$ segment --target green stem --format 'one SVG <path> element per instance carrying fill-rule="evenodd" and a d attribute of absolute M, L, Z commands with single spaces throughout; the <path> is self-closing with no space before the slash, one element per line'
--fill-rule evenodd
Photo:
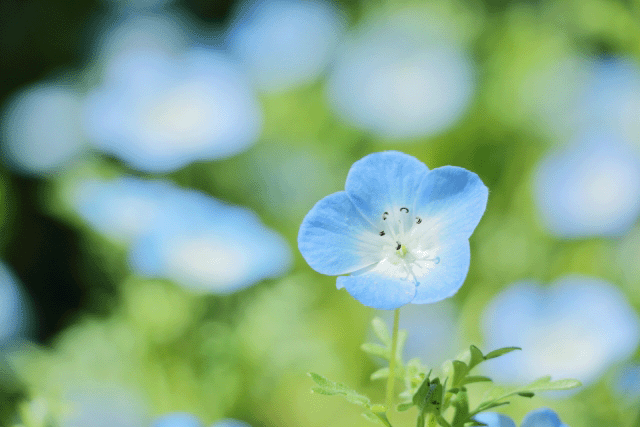
<path fill-rule="evenodd" d="M 387 385 L 386 396 L 386 406 L 390 409 L 393 403 L 394 397 L 395 375 L 395 371 L 397 346 L 399 325 L 399 308 L 394 311 L 394 318 L 392 338 L 390 359 L 389 360 L 389 373 Z"/>

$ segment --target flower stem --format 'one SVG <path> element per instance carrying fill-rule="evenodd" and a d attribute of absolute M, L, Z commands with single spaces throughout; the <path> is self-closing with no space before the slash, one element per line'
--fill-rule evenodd
<path fill-rule="evenodd" d="M 399 325 L 399 312 L 400 308 L 396 308 L 394 312 L 394 319 L 392 336 L 391 351 L 389 362 L 389 373 L 386 392 L 386 406 L 390 409 L 393 403 L 394 397 L 395 375 L 395 371 L 397 346 Z"/>

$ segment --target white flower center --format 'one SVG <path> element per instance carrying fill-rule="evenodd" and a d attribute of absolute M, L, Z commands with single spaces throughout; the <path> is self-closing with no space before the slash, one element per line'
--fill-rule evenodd
<path fill-rule="evenodd" d="M 401 276 L 405 279 L 420 283 L 417 277 L 422 276 L 441 261 L 437 253 L 439 247 L 434 229 L 419 216 L 414 215 L 408 207 L 398 207 L 382 212 L 380 224 L 381 229 L 378 233 L 381 240 L 381 266 L 387 270 L 390 275 Z M 388 264 L 388 268 L 383 267 Z"/>

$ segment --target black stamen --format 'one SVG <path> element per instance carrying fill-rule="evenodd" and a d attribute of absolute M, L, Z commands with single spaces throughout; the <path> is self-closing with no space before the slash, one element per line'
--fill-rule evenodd
<path fill-rule="evenodd" d="M 380 236 L 384 236 L 385 234 L 385 232 L 384 231 L 380 231 L 379 234 Z"/>
<path fill-rule="evenodd" d="M 423 221 L 422 220 L 420 217 L 416 217 L 416 223 L 419 224 Z"/>
<path fill-rule="evenodd" d="M 409 213 L 409 212 L 408 208 L 404 207 L 401 207 L 400 210 L 402 212 L 404 211 L 405 213 Z"/>
<path fill-rule="evenodd" d="M 396 250 L 400 250 L 402 246 L 399 242 L 396 242 L 397 244 Z"/>
<path fill-rule="evenodd" d="M 390 214 L 388 212 L 384 212 L 382 218 L 384 220 L 386 220 L 388 215 Z"/>

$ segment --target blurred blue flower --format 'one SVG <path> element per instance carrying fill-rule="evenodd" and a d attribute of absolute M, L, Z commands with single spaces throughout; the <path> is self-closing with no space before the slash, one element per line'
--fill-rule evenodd
<path fill-rule="evenodd" d="M 524 418 L 521 424 L 521 427 L 568 427 L 567 425 L 562 423 L 556 413 L 552 410 L 548 408 L 539 408 L 528 413 Z M 476 420 L 485 424 L 489 427 L 516 427 L 516 424 L 508 417 L 501 414 L 490 412 L 483 412 L 474 417 Z"/>
<path fill-rule="evenodd" d="M 204 49 L 194 49 L 179 57 L 172 57 L 153 51 L 120 55 L 107 70 L 104 84 L 88 96 L 85 112 L 85 124 L 87 132 L 97 147 L 122 159 L 134 168 L 149 172 L 169 172 L 197 160 L 209 160 L 231 156 L 245 150 L 257 140 L 261 127 L 261 112 L 253 93 L 236 66 L 224 54 Z"/>
<path fill-rule="evenodd" d="M 9 343 L 14 339 L 22 336 L 31 331 L 32 313 L 31 307 L 20 284 L 14 275 L 4 263 L 0 262 L 0 348 Z"/>
<path fill-rule="evenodd" d="M 0 119 L 1 124 L 2 155 L 12 168 L 27 174 L 44 175 L 56 173 L 66 166 L 87 148 L 81 128 L 81 113 L 82 97 L 71 88 L 63 83 L 42 82 L 25 88 L 14 94 L 4 106 Z"/>
<path fill-rule="evenodd" d="M 250 427 L 250 425 L 244 422 L 232 419 L 225 419 L 217 422 L 212 425 L 211 427 Z"/>
<path fill-rule="evenodd" d="M 595 236 L 616 236 L 624 233 L 630 228 L 640 215 L 640 158 L 631 148 L 611 134 L 594 133 L 588 135 L 578 143 L 563 150 L 549 154 L 539 165 L 534 178 L 534 191 L 538 209 L 543 222 L 551 232 L 561 237 L 572 238 Z"/>
<path fill-rule="evenodd" d="M 157 54 L 178 55 L 187 48 L 188 36 L 185 30 L 187 26 L 182 22 L 185 18 L 181 16 L 167 13 L 121 13 L 117 12 L 105 15 L 97 25 L 99 29 L 92 46 L 94 65 L 101 72 L 120 56 L 133 54 L 148 55 L 153 52 Z"/>
<path fill-rule="evenodd" d="M 482 320 L 482 327 L 488 348 L 498 348 L 508 346 L 520 346 L 524 351 L 511 353 L 502 357 L 497 361 L 489 361 L 484 365 L 498 381 L 513 383 L 528 382 L 546 375 L 558 378 L 576 378 L 586 385 L 593 382 L 612 365 L 631 356 L 640 343 L 640 320 L 622 292 L 603 280 L 580 276 L 567 276 L 557 281 L 553 287 L 545 288 L 530 282 L 516 283 L 498 295 L 485 307 Z"/>
<path fill-rule="evenodd" d="M 230 51 L 238 57 L 247 69 L 257 87 L 266 91 L 277 91 L 289 89 L 302 84 L 309 83 L 318 78 L 327 65 L 343 32 L 344 24 L 343 17 L 334 4 L 326 1 L 316 0 L 302 2 L 289 0 L 251 0 L 240 5 L 237 15 L 229 30 L 228 42 Z"/>
<path fill-rule="evenodd" d="M 629 401 L 637 401 L 640 397 L 640 364 L 636 362 L 634 363 L 628 363 L 622 367 L 615 377 L 613 388 L 617 395 L 624 400 Z"/>
<path fill-rule="evenodd" d="M 579 101 L 578 110 L 581 117 L 580 125 L 587 128 L 600 128 L 608 130 L 619 138 L 626 141 L 640 143 L 640 125 L 638 119 L 640 115 L 640 70 L 634 60 L 622 58 L 611 58 L 592 63 L 592 77 Z"/>
<path fill-rule="evenodd" d="M 167 414 L 157 419 L 152 423 L 151 427 L 202 427 L 202 424 L 198 418 L 193 415 L 188 413 L 177 412 L 175 413 Z"/>
<path fill-rule="evenodd" d="M 441 24 L 428 22 L 419 15 L 405 13 L 399 18 L 391 16 L 381 22 L 368 23 L 341 46 L 328 81 L 327 94 L 330 104 L 345 120 L 358 127 L 384 137 L 398 139 L 419 137 L 440 133 L 459 119 L 469 104 L 475 88 L 474 66 L 464 50 L 448 39 L 446 35 L 426 33 L 423 27 Z"/>
<path fill-rule="evenodd" d="M 129 258 L 131 266 L 135 272 L 144 276 L 167 278 L 193 290 L 218 293 L 228 293 L 251 285 L 266 278 L 275 277 L 287 271 L 292 261 L 289 246 L 279 234 L 263 225 L 259 218 L 248 209 L 228 205 L 200 192 L 178 188 L 171 184 L 159 181 L 146 181 L 134 178 L 123 178 L 105 182 L 90 181 L 80 186 L 77 192 L 77 212 L 103 234 L 131 243 Z"/>
<path fill-rule="evenodd" d="M 73 202 L 75 211 L 93 228 L 114 240 L 126 243 L 130 242 L 151 230 L 158 218 L 169 204 L 168 199 L 178 190 L 166 181 L 146 181 L 131 177 L 123 177 L 112 181 L 90 180 L 80 183 L 76 189 Z"/>
<path fill-rule="evenodd" d="M 470 261 L 469 238 L 485 210 L 488 191 L 477 175 L 462 168 L 446 166 L 431 171 L 416 158 L 399 152 L 389 151 L 369 155 L 354 163 L 348 174 L 344 191 L 332 194 L 319 201 L 304 218 L 299 231 L 298 240 L 300 252 L 313 269 L 323 274 L 334 275 L 351 274 L 337 278 L 337 288 L 345 288 L 352 296 L 365 305 L 379 309 L 394 309 L 409 303 L 419 304 L 435 302 L 453 295 L 461 286 L 466 276 Z"/>

